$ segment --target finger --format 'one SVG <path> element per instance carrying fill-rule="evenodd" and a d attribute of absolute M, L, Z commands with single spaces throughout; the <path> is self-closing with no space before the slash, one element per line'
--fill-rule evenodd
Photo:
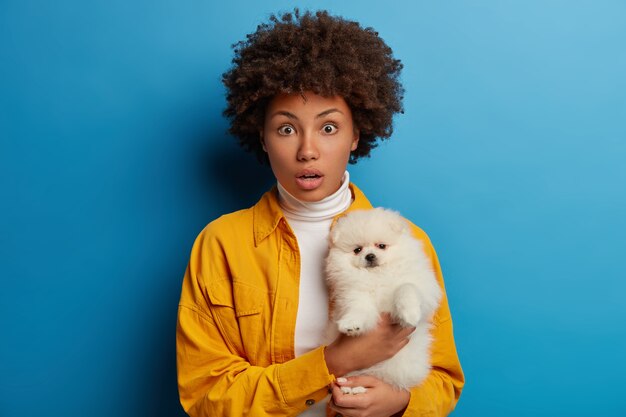
<path fill-rule="evenodd" d="M 329 403 L 329 406 L 330 410 L 334 412 L 334 413 L 330 415 L 337 416 L 346 417 L 350 417 L 353 415 L 354 409 L 347 408 L 336 405 L 332 399 Z"/>
<path fill-rule="evenodd" d="M 359 414 L 359 410 L 350 409 L 341 407 L 334 405 L 331 400 L 330 404 L 331 416 L 340 417 L 349 417 L 358 416 Z"/>
<path fill-rule="evenodd" d="M 361 386 L 367 388 L 375 387 L 380 384 L 380 380 L 378 378 L 368 375 L 360 375 L 356 376 L 337 378 L 336 383 L 339 387 L 350 387 Z"/>
<path fill-rule="evenodd" d="M 341 397 L 344 394 L 339 385 L 333 385 L 331 395 L 333 399 Z"/>
<path fill-rule="evenodd" d="M 396 328 L 398 329 L 394 329 L 393 333 L 389 336 L 390 341 L 398 342 L 400 341 L 404 341 L 408 342 L 410 339 L 411 335 L 414 331 L 416 329 L 412 328 Z"/>
<path fill-rule="evenodd" d="M 384 326 L 391 326 L 395 324 L 394 320 L 389 312 L 383 312 L 379 317 L 379 319 L 378 324 Z"/>
<path fill-rule="evenodd" d="M 353 407 L 349 407 L 350 403 L 349 398 L 345 398 L 353 395 L 342 393 L 340 386 L 335 385 L 332 389 L 331 399 L 329 400 L 330 408 L 338 412 L 343 415 L 347 415 L 349 410 L 353 410 Z"/>
<path fill-rule="evenodd" d="M 332 397 L 330 403 L 332 409 L 339 412 L 344 415 L 351 411 L 363 409 L 369 407 L 371 400 L 367 393 L 354 395 L 343 393 L 339 387 L 333 387 Z"/>
<path fill-rule="evenodd" d="M 411 327 L 405 328 L 399 327 L 396 329 L 394 329 L 392 337 L 396 340 L 399 340 L 404 339 L 409 340 L 411 335 L 415 330 L 415 328 Z"/>
<path fill-rule="evenodd" d="M 340 384 L 333 384 L 333 385 L 330 390 L 329 393 L 334 396 L 339 396 L 340 392 L 342 394 L 358 394 L 355 392 L 353 392 L 353 388 L 348 385 L 347 384 L 347 380 L 341 378 Z"/>

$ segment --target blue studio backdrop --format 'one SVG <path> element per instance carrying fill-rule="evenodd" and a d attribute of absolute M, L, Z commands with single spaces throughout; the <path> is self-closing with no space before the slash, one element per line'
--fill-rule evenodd
<path fill-rule="evenodd" d="M 375 28 L 404 63 L 405 114 L 396 117 L 394 136 L 373 152 L 373 157 L 350 168 L 352 177 L 376 205 L 395 208 L 427 231 L 437 248 L 444 271 L 455 327 L 456 342 L 468 383 L 454 416 L 626 416 L 623 376 L 626 372 L 626 262 L 626 2 L 615 0 L 561 1 L 301 1 L 155 1 L 1 0 L 0 9 L 0 416 L 183 416 L 176 393 L 174 333 L 180 285 L 193 240 L 206 223 L 226 212 L 249 206 L 274 182 L 270 171 L 237 147 L 221 114 L 225 101 L 220 75 L 230 67 L 231 47 L 275 11 L 320 7 Z"/>

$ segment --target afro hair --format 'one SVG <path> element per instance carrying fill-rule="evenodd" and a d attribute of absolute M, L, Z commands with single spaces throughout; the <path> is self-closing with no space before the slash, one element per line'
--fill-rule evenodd
<path fill-rule="evenodd" d="M 222 77 L 227 93 L 227 106 L 223 113 L 231 122 L 229 132 L 236 137 L 244 148 L 256 154 L 262 161 L 266 159 L 259 137 L 264 124 L 265 109 L 270 100 L 278 94 L 301 94 L 308 91 L 327 97 L 341 96 L 351 109 L 355 125 L 360 134 L 359 147 L 351 153 L 350 162 L 354 163 L 361 157 L 368 157 L 378 138 L 385 139 L 391 137 L 393 115 L 402 111 L 403 88 L 399 81 L 402 63 L 394 58 L 391 50 L 372 28 L 362 28 L 358 23 L 330 15 L 327 11 L 301 13 L 296 8 L 293 14 L 272 15 L 269 22 L 259 25 L 254 33 L 249 34 L 246 39 L 233 45 L 234 52 L 233 65 Z"/>

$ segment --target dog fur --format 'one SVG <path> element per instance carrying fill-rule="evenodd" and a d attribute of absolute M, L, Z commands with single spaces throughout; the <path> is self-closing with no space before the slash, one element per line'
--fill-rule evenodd
<path fill-rule="evenodd" d="M 408 344 L 393 357 L 368 368 L 353 372 L 345 376 L 368 374 L 374 376 L 401 389 L 407 389 L 420 384 L 430 371 L 431 319 L 441 300 L 442 292 L 434 274 L 430 260 L 424 253 L 422 242 L 412 236 L 409 223 L 397 213 L 382 207 L 369 210 L 355 210 L 338 219 L 331 231 L 329 252 L 326 262 L 326 275 L 333 307 L 330 337 L 337 336 L 337 331 L 352 336 L 368 332 L 376 326 L 382 312 L 389 312 L 394 320 L 402 325 L 415 327 Z M 355 394 L 366 390 L 361 386 L 352 389 L 348 388 L 343 392 Z"/>

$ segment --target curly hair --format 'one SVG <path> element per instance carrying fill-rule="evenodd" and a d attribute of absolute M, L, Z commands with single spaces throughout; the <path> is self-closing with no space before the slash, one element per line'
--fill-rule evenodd
<path fill-rule="evenodd" d="M 361 132 L 358 148 L 350 155 L 350 163 L 354 163 L 361 157 L 368 157 L 378 138 L 385 139 L 390 137 L 393 131 L 392 120 L 394 114 L 403 111 L 402 101 L 404 90 L 399 80 L 402 63 L 393 57 L 392 51 L 372 28 L 362 28 L 358 23 L 329 15 L 328 11 L 319 11 L 314 14 L 308 11 L 302 14 L 296 8 L 293 14 L 271 15 L 269 23 L 260 24 L 254 33 L 249 34 L 246 39 L 233 45 L 234 52 L 233 65 L 221 78 L 227 90 L 227 106 L 223 113 L 231 122 L 229 132 L 236 137 L 244 148 L 257 154 L 261 161 L 267 160 L 258 136 L 263 127 L 266 107 L 272 98 L 281 93 L 300 94 L 308 90 L 326 97 L 341 96 L 351 109 L 355 126 Z"/>

